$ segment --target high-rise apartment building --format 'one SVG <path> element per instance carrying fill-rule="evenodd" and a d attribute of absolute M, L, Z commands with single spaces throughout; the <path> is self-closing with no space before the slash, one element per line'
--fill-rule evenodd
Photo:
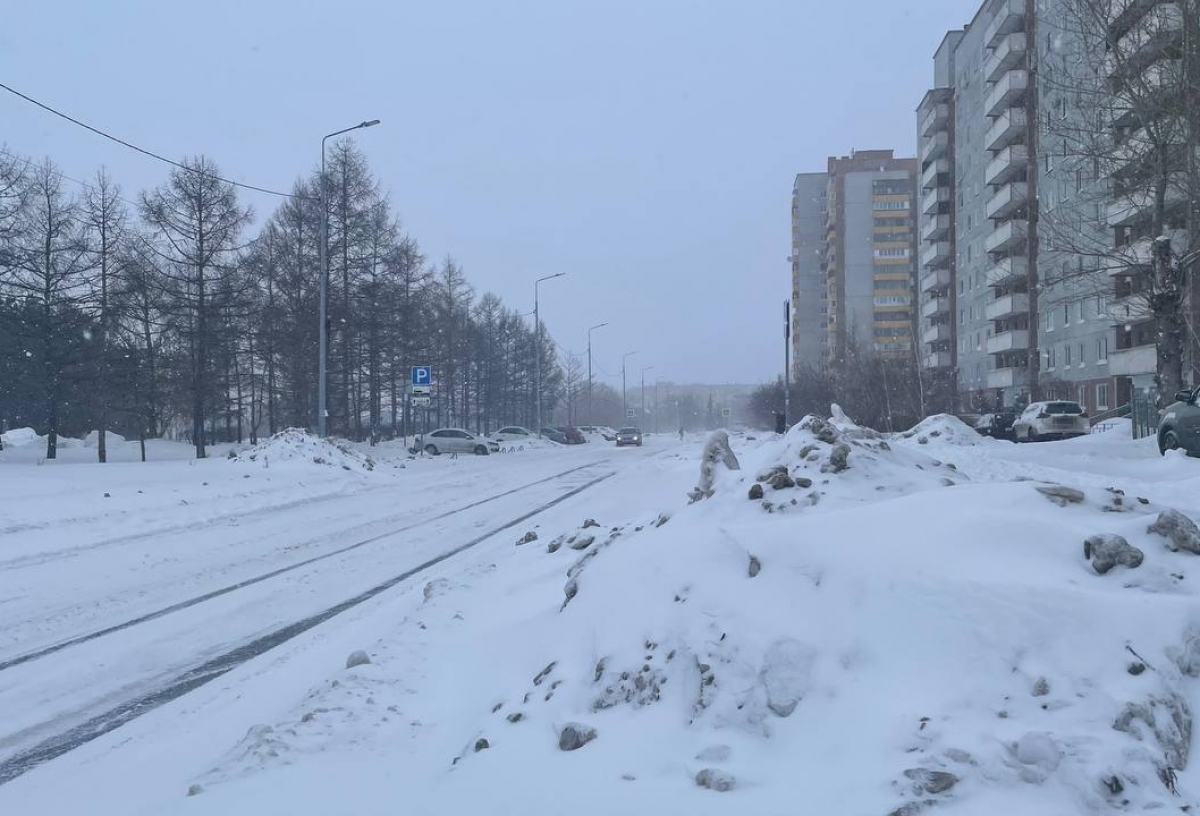
<path fill-rule="evenodd" d="M 1086 249 L 1113 240 L 1101 208 L 1092 201 L 1105 183 L 1099 163 L 1084 155 L 1064 134 L 1086 129 L 1088 99 L 1065 81 L 1072 49 L 1087 46 L 1073 41 L 1061 4 L 1072 0 L 985 0 L 965 29 L 949 32 L 934 55 L 934 83 L 917 108 L 921 188 L 919 291 L 924 364 L 933 377 L 949 384 L 946 410 L 977 410 L 1023 405 L 1032 396 L 1078 400 L 1093 411 L 1116 407 L 1116 385 L 1108 356 L 1115 343 L 1108 293 L 1112 283 L 1098 270 L 1097 253 Z"/>
<path fill-rule="evenodd" d="M 793 243 L 794 358 L 799 369 L 805 364 L 822 367 L 845 360 L 851 352 L 889 357 L 910 357 L 916 352 L 913 291 L 916 262 L 916 158 L 896 158 L 892 150 L 870 150 L 829 158 L 825 174 L 800 174 L 794 183 L 792 207 Z M 812 237 L 814 218 L 822 227 L 819 242 Z"/>

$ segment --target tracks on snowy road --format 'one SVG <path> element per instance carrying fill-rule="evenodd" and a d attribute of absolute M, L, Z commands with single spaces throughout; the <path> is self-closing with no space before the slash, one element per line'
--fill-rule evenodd
<path fill-rule="evenodd" d="M 1 785 L 182 695 L 444 561 L 567 500 L 612 477 L 616 472 L 585 473 L 611 462 L 601 459 L 513 488 L 405 526 L 372 535 L 336 549 L 0 662 L 0 709 L 15 715 L 3 718 L 12 731 L 0 737 L 0 748 L 13 751 L 0 762 Z M 401 566 L 394 548 L 368 547 L 408 533 Z M 458 542 L 447 548 L 447 536 Z M 381 572 L 393 577 L 378 581 Z"/>

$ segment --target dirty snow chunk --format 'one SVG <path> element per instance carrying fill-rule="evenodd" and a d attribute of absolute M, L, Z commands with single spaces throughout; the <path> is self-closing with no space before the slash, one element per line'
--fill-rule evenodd
<path fill-rule="evenodd" d="M 759 472 L 756 478 L 756 482 L 766 483 L 771 481 L 777 474 L 787 474 L 787 466 L 783 465 L 776 465 Z"/>
<path fill-rule="evenodd" d="M 760 675 L 766 691 L 768 708 L 781 718 L 790 716 L 811 687 L 811 675 L 816 656 L 814 648 L 789 638 L 776 641 L 766 650 Z"/>
<path fill-rule="evenodd" d="M 1062 751 L 1052 737 L 1045 733 L 1039 732 L 1029 732 L 1022 736 L 1014 746 L 1013 753 L 1018 762 L 1024 765 L 1036 767 L 1042 771 L 1051 772 L 1057 769 L 1063 757 Z"/>
<path fill-rule="evenodd" d="M 1129 703 L 1113 723 L 1113 728 L 1131 735 L 1140 740 L 1145 739 L 1142 726 L 1147 727 L 1162 749 L 1165 761 L 1170 768 L 1177 769 L 1186 768 L 1189 756 L 1193 722 L 1190 708 L 1180 696 L 1172 692 L 1162 697 L 1152 698 L 1141 704 Z"/>
<path fill-rule="evenodd" d="M 732 752 L 730 746 L 721 744 L 708 747 L 697 754 L 695 758 L 700 761 L 707 762 L 725 762 L 729 760 Z"/>
<path fill-rule="evenodd" d="M 538 540 L 538 535 L 536 531 L 530 530 L 519 539 L 515 545 L 519 546 L 533 542 Z"/>
<path fill-rule="evenodd" d="M 491 743 L 485 738 L 479 738 L 476 742 L 474 746 L 474 752 L 478 753 L 489 748 Z"/>
<path fill-rule="evenodd" d="M 1048 681 L 1044 676 L 1038 678 L 1035 682 L 1031 692 L 1033 697 L 1042 697 L 1047 696 L 1050 692 L 1050 686 Z"/>
<path fill-rule="evenodd" d="M 930 770 L 922 768 L 904 770 L 904 776 L 913 781 L 913 791 L 919 794 L 924 793 L 935 794 L 949 791 L 958 781 L 958 777 L 950 772 Z"/>
<path fill-rule="evenodd" d="M 598 733 L 594 728 L 577 723 L 568 723 L 561 731 L 559 737 L 559 749 L 563 751 L 574 751 L 596 738 Z"/>
<path fill-rule="evenodd" d="M 758 483 L 756 483 L 750 487 L 748 494 L 748 498 L 753 501 L 760 500 L 764 497 L 764 493 L 762 485 Z"/>
<path fill-rule="evenodd" d="M 573 538 L 569 546 L 574 550 L 584 550 L 596 541 L 594 536 L 589 535 L 587 536 L 581 536 Z"/>
<path fill-rule="evenodd" d="M 837 431 L 832 424 L 819 417 L 810 415 L 800 422 L 798 427 L 809 432 L 819 441 L 829 444 L 835 444 L 838 440 Z M 813 446 L 812 451 L 817 450 Z"/>
<path fill-rule="evenodd" d="M 838 473 L 848 469 L 848 459 L 850 452 L 850 446 L 843 442 L 838 442 L 833 448 L 829 457 L 828 464 L 821 470 L 836 473 Z"/>
<path fill-rule="evenodd" d="M 770 486 L 775 490 L 781 490 L 795 487 L 796 483 L 794 479 L 785 472 L 773 474 L 769 482 Z"/>
<path fill-rule="evenodd" d="M 1184 675 L 1190 677 L 1200 677 L 1200 627 L 1195 623 L 1191 623 L 1184 632 L 1182 648 L 1171 648 L 1166 651 L 1168 655 Z"/>
<path fill-rule="evenodd" d="M 898 434 L 903 439 L 919 437 L 918 442 L 926 445 L 931 437 L 944 443 L 959 446 L 974 446 L 982 444 L 984 440 L 977 432 L 961 420 L 949 414 L 938 414 L 926 418 L 909 430 Z"/>
<path fill-rule="evenodd" d="M 1043 495 L 1056 504 L 1064 507 L 1070 503 L 1079 503 L 1083 502 L 1085 497 L 1084 493 L 1076 489 L 1060 485 L 1051 485 L 1049 486 L 1039 486 L 1035 489 Z"/>
<path fill-rule="evenodd" d="M 761 562 L 755 555 L 750 555 L 749 559 L 748 574 L 751 579 L 757 576 L 761 570 Z"/>
<path fill-rule="evenodd" d="M 365 651 L 358 650 L 351 653 L 346 660 L 346 668 L 349 669 L 361 665 L 371 664 L 371 660 Z"/>
<path fill-rule="evenodd" d="M 702 456 L 701 471 L 698 485 L 691 495 L 693 501 L 711 496 L 713 492 L 717 465 L 722 464 L 728 469 L 732 471 L 740 470 L 740 463 L 730 447 L 728 433 L 723 430 L 717 430 L 712 433 L 706 443 Z"/>
<path fill-rule="evenodd" d="M 599 522 L 591 518 L 587 518 L 582 525 L 582 529 L 587 529 L 593 527 L 600 527 Z"/>
<path fill-rule="evenodd" d="M 1161 512 L 1156 521 L 1147 528 L 1147 532 L 1159 534 L 1169 539 L 1168 548 L 1174 551 L 1184 550 L 1196 554 L 1200 554 L 1200 529 L 1189 517 L 1174 509 L 1168 509 Z"/>
<path fill-rule="evenodd" d="M 187 794 L 189 797 L 198 795 L 203 792 L 203 787 L 199 784 L 193 784 L 188 787 Z"/>
<path fill-rule="evenodd" d="M 697 786 L 718 792 L 726 792 L 732 790 L 736 787 L 736 778 L 732 775 L 719 769 L 705 768 L 696 774 L 695 781 Z"/>
<path fill-rule="evenodd" d="M 1113 534 L 1099 534 L 1088 537 L 1084 543 L 1084 557 L 1091 560 L 1093 568 L 1097 574 L 1105 574 L 1118 565 L 1136 569 L 1143 563 L 1144 555 L 1140 549 L 1129 544 L 1124 537 Z"/>

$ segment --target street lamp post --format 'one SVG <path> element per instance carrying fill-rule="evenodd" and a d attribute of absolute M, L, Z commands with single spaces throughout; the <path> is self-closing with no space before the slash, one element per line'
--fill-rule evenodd
<path fill-rule="evenodd" d="M 622 357 L 622 421 L 626 421 L 628 412 L 627 403 L 627 390 L 626 381 L 627 357 L 637 354 L 637 350 L 625 353 Z"/>
<path fill-rule="evenodd" d="M 592 354 L 592 341 L 591 336 L 593 331 L 600 328 L 610 325 L 606 322 L 594 325 L 588 329 L 588 343 L 587 347 L 588 361 L 588 421 L 590 425 L 595 425 L 593 395 Z"/>
<path fill-rule="evenodd" d="M 642 368 L 641 375 L 641 423 L 643 432 L 645 431 L 646 417 L 645 390 L 645 373 L 655 368 L 655 366 L 651 365 Z"/>
<path fill-rule="evenodd" d="M 318 436 L 327 437 L 327 363 L 328 329 L 327 309 L 328 293 L 328 236 L 327 209 L 325 195 L 326 167 L 325 146 L 327 139 L 358 129 L 371 127 L 380 124 L 380 119 L 364 121 L 354 126 L 337 131 L 324 136 L 321 142 L 321 172 L 319 182 L 320 229 L 319 246 L 319 314 L 318 387 Z"/>
<path fill-rule="evenodd" d="M 535 359 L 535 369 L 536 373 L 535 382 L 535 418 L 537 426 L 537 432 L 540 439 L 542 435 L 542 422 L 541 413 L 542 409 L 541 386 L 541 328 L 539 308 L 539 296 L 538 289 L 541 282 L 564 276 L 565 271 L 551 275 L 542 277 L 535 281 L 535 311 L 534 309 L 536 338 Z"/>

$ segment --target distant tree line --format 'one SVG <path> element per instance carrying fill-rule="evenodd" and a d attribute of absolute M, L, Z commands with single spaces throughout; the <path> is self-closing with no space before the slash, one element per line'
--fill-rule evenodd
<path fill-rule="evenodd" d="M 84 185 L 69 181 L 50 159 L 37 163 L 0 147 L 0 430 L 28 425 L 47 436 L 46 458 L 55 458 L 58 438 L 99 430 L 98 459 L 106 461 L 106 430 L 139 440 L 163 436 L 188 441 L 202 458 L 211 443 L 257 439 L 286 427 L 316 427 L 320 187 L 326 191 L 329 256 L 329 433 L 371 443 L 435 425 L 457 425 L 485 432 L 504 424 L 534 424 L 536 364 L 541 357 L 543 413 L 548 419 L 565 399 L 576 410 L 585 394 L 577 361 L 561 364 L 553 339 L 491 293 L 478 296 L 453 258 L 431 263 L 401 225 L 362 153 L 348 139 L 334 145 L 324 180 L 318 172 L 297 180 L 288 198 L 252 233 L 253 214 L 208 157 L 185 159 L 159 187 L 129 198 L 103 169 Z M 410 365 L 435 366 L 435 400 L 428 409 L 412 409 L 407 398 Z"/>

